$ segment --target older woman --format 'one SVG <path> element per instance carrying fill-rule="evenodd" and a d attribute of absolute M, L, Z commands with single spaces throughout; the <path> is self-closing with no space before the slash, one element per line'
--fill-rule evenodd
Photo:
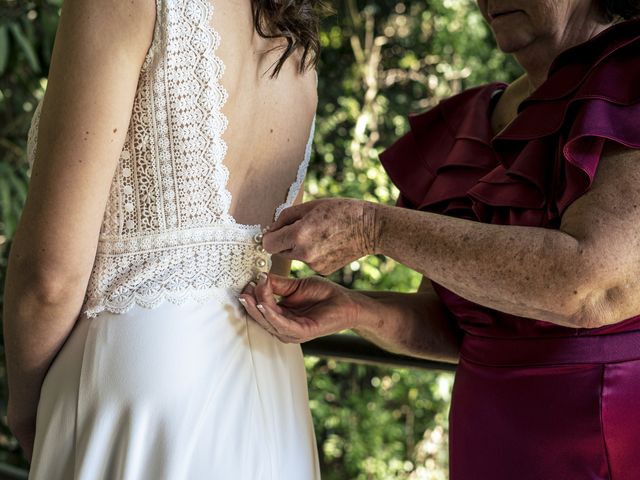
<path fill-rule="evenodd" d="M 410 120 L 411 130 L 380 157 L 400 193 L 398 208 L 345 199 L 318 200 L 286 210 L 262 241 L 267 251 L 304 261 L 324 275 L 366 254 L 385 254 L 425 275 L 417 294 L 353 292 L 319 278 L 293 280 L 267 274 L 246 289 L 240 300 L 256 322 L 285 342 L 300 342 L 350 327 L 389 350 L 430 358 L 459 361 L 451 407 L 450 465 L 452 479 L 640 479 L 637 442 L 640 437 L 640 135 L 640 19 L 640 2 L 576 0 L 478 1 L 502 51 L 512 53 L 527 73 L 510 85 L 489 84 L 463 92 Z M 272 294 L 283 296 L 277 304 Z"/>

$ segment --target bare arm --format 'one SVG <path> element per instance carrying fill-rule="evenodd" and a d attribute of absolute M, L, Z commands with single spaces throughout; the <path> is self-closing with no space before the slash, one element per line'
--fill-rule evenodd
<path fill-rule="evenodd" d="M 592 328 L 619 322 L 640 313 L 640 296 L 636 293 L 640 284 L 640 160 L 640 151 L 607 145 L 599 166 L 592 188 L 565 211 L 559 229 L 493 225 L 441 215 L 347 199 L 330 199 L 311 202 L 286 210 L 264 240 L 266 250 L 304 261 L 320 273 L 328 273 L 353 260 L 370 253 L 384 254 L 410 267 L 463 297 L 484 306 L 516 315 L 576 328 Z"/>
<path fill-rule="evenodd" d="M 100 227 L 112 179 L 128 127 L 141 66 L 151 42 L 155 20 L 154 0 L 65 0 L 54 45 L 48 85 L 42 106 L 37 149 L 26 204 L 11 248 L 5 288 L 4 329 L 9 389 L 9 423 L 16 436 L 33 430 L 42 381 L 53 359 L 68 336 L 78 317 L 94 259 Z"/>
<path fill-rule="evenodd" d="M 378 292 L 358 292 L 368 298 L 360 300 L 360 316 L 358 324 L 354 331 L 384 349 L 396 353 L 452 363 L 458 363 L 461 331 L 456 327 L 455 321 L 447 311 L 432 287 L 429 278 L 424 278 L 417 293 Z"/>
<path fill-rule="evenodd" d="M 543 320 L 570 327 L 597 327 L 618 322 L 640 313 L 640 297 L 637 293 L 640 279 L 640 151 L 610 149 L 601 161 L 592 188 L 568 208 L 564 214 L 559 230 L 526 227 L 490 225 L 404 209 L 376 207 L 378 233 L 376 250 L 406 264 L 465 298 L 485 306 L 516 315 Z"/>
<path fill-rule="evenodd" d="M 240 297 L 240 301 L 254 320 L 285 343 L 300 343 L 347 329 L 354 329 L 357 333 L 387 350 L 412 356 L 457 363 L 458 358 L 460 333 L 432 288 L 428 279 L 424 279 L 418 293 L 370 292 L 352 291 L 327 280 L 316 277 L 292 279 L 271 274 L 267 276 L 261 276 L 256 286 L 248 285 Z M 282 295 L 282 300 L 276 304 L 274 295 Z"/>

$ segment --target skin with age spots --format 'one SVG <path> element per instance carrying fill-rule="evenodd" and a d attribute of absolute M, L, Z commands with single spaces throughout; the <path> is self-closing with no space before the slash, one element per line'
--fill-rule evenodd
<path fill-rule="evenodd" d="M 457 361 L 459 335 L 430 285 L 430 280 L 477 304 L 511 314 L 573 328 L 595 328 L 620 322 L 640 313 L 640 252 L 640 214 L 635 206 L 640 204 L 640 152 L 606 142 L 591 189 L 565 210 L 558 230 L 540 228 L 486 224 L 441 215 L 346 199 L 321 199 L 284 211 L 282 217 L 263 238 L 266 250 L 306 262 L 320 274 L 327 274 L 369 253 L 386 255 L 424 274 L 420 291 L 408 297 L 388 292 L 342 292 L 350 299 L 334 306 L 346 320 L 341 325 L 322 326 L 323 316 L 311 307 L 320 301 L 317 291 L 330 291 L 320 278 L 311 278 L 296 287 L 296 308 L 287 308 L 286 295 L 276 307 L 270 302 L 269 294 L 286 294 L 292 281 L 269 278 L 268 285 L 243 292 L 246 305 L 266 304 L 265 313 L 250 308 L 249 313 L 262 324 L 269 323 L 274 334 L 301 342 L 351 327 L 385 348 L 419 356 Z M 591 0 L 478 0 L 478 4 L 501 49 L 512 54 L 527 72 L 507 87 L 492 111 L 491 125 L 496 135 L 518 115 L 518 107 L 546 78 L 551 62 L 563 51 L 589 39 L 611 26 Z M 441 340 L 416 344 L 414 336 Z M 324 301 L 330 301 L 335 292 L 326 293 Z M 418 317 L 415 311 L 430 313 Z"/>
<path fill-rule="evenodd" d="M 286 209 L 264 237 L 263 245 L 267 251 L 276 251 L 286 259 L 303 258 L 314 270 L 324 274 L 331 273 L 344 265 L 343 260 L 347 258 L 354 260 L 367 254 L 374 253 L 374 248 L 366 232 L 374 225 L 373 212 L 366 203 L 348 199 L 331 199 L 327 208 L 314 208 L 317 203 L 311 202 Z M 326 227 L 318 230 L 307 227 L 311 225 L 322 225 Z M 330 244 L 332 248 L 321 248 Z"/>

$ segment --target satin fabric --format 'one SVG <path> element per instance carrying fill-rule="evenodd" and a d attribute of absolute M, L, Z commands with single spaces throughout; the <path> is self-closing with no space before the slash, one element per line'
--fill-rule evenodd
<path fill-rule="evenodd" d="M 320 473 L 312 421 L 308 405 L 307 385 L 302 353 L 299 345 L 283 344 L 250 319 L 231 296 L 221 289 L 220 297 L 229 296 L 227 301 L 212 299 L 201 304 L 191 301 L 181 305 L 166 303 L 154 309 L 135 306 L 124 314 L 101 312 L 94 319 L 82 315 L 44 378 L 37 414 L 36 437 L 29 480 L 193 480 L 218 479 L 259 480 L 320 480 Z"/>
<path fill-rule="evenodd" d="M 563 212 L 591 187 L 606 140 L 640 150 L 640 19 L 616 24 L 589 41 L 565 51 L 554 60 L 545 83 L 520 105 L 517 118 L 495 137 L 491 129 L 491 112 L 506 84 L 495 83 L 468 90 L 445 101 L 425 113 L 410 116 L 410 131 L 381 155 L 382 164 L 401 193 L 397 205 L 486 223 L 558 229 Z M 451 480 L 605 479 L 628 480 L 640 478 L 640 462 L 635 461 L 640 430 L 640 416 L 636 413 L 640 400 L 640 315 L 597 329 L 569 328 L 538 320 L 514 316 L 475 304 L 434 283 L 434 288 L 460 328 L 463 338 L 460 364 L 456 375 L 451 406 L 450 445 Z"/>

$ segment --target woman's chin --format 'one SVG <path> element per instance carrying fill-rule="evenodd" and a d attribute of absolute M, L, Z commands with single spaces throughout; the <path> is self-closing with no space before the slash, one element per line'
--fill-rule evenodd
<path fill-rule="evenodd" d="M 533 43 L 533 38 L 522 31 L 514 32 L 516 31 L 494 31 L 494 35 L 499 49 L 504 53 L 513 54 L 522 51 Z"/>

